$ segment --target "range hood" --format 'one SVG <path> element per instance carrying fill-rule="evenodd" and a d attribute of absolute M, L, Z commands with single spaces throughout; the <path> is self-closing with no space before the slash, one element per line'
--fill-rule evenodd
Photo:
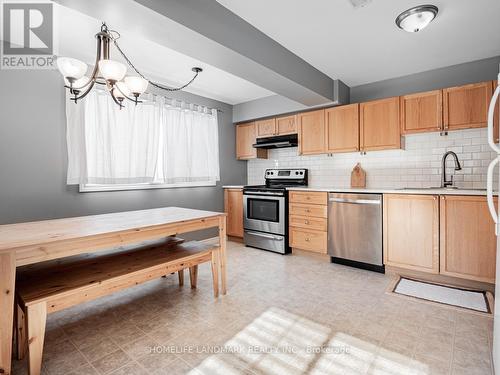
<path fill-rule="evenodd" d="M 288 134 L 290 135 L 272 136 L 273 137 L 258 138 L 256 142 L 253 146 L 255 148 L 271 149 L 275 148 L 296 147 L 298 144 L 298 134 Z"/>

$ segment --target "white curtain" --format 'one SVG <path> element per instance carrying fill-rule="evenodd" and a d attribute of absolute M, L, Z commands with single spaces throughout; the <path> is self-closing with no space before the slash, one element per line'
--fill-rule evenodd
<path fill-rule="evenodd" d="M 162 160 L 163 174 L 165 183 L 176 184 L 187 182 L 216 181 L 220 180 L 219 171 L 218 130 L 217 111 L 213 110 L 209 111 L 205 109 L 196 110 L 192 108 L 184 108 L 182 104 L 180 108 L 170 106 L 163 112 L 164 118 L 162 125 L 163 137 L 165 146 L 163 150 Z"/>
<path fill-rule="evenodd" d="M 217 111 L 181 103 L 175 105 L 166 103 L 166 99 L 160 96 L 145 95 L 144 102 L 136 106 L 129 102 L 120 110 L 110 97 L 108 93 L 102 90 L 93 90 L 85 99 L 76 104 L 67 98 L 66 106 L 67 124 L 68 168 L 67 184 L 97 184 L 101 185 L 151 183 L 178 184 L 194 182 L 214 182 L 219 180 L 218 131 Z"/>

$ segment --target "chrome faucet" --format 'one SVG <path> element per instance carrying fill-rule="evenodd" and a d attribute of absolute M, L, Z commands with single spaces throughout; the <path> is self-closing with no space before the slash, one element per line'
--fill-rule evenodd
<path fill-rule="evenodd" d="M 455 164 L 455 171 L 458 171 L 462 169 L 456 153 L 452 151 L 448 151 L 443 155 L 442 162 L 441 186 L 441 188 L 452 187 L 453 185 L 453 175 L 450 175 L 450 180 L 447 180 L 446 175 L 446 161 L 448 156 L 451 155 L 453 156 Z"/>

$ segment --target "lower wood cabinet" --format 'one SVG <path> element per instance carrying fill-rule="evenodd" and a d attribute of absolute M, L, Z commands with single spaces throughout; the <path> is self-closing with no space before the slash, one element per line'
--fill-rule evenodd
<path fill-rule="evenodd" d="M 427 195 L 387 194 L 384 198 L 384 261 L 386 265 L 439 274 L 439 197 Z"/>
<path fill-rule="evenodd" d="M 446 275 L 491 283 L 495 283 L 496 247 L 496 237 L 494 231 L 494 224 L 489 213 L 486 197 L 482 196 L 441 196 L 440 203 L 440 223 L 441 227 L 440 250 L 440 273 Z"/>
<path fill-rule="evenodd" d="M 227 214 L 227 235 L 237 237 L 243 237 L 243 196 L 242 189 L 224 189 L 224 207 Z"/>
<path fill-rule="evenodd" d="M 292 248 L 314 252 L 323 254 L 327 254 L 327 192 L 289 191 L 289 243 Z"/>
<path fill-rule="evenodd" d="M 300 249 L 319 253 L 326 254 L 327 244 L 327 231 L 306 230 L 294 227 L 290 227 L 289 233 L 290 239 L 290 245 L 291 247 Z"/>
<path fill-rule="evenodd" d="M 494 224 L 490 216 L 485 196 L 432 195 L 384 194 L 384 261 L 386 265 L 418 271 L 490 283 L 495 283 L 496 247 L 496 237 L 494 231 Z"/>

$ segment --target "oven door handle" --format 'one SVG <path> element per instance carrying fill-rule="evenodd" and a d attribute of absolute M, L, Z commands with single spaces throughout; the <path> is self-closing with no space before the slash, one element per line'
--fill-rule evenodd
<path fill-rule="evenodd" d="M 259 232 L 249 231 L 245 231 L 247 234 L 256 236 L 265 238 L 270 239 L 277 241 L 283 241 L 283 237 L 279 237 L 267 234 L 264 234 Z"/>
<path fill-rule="evenodd" d="M 245 196 L 252 197 L 262 197 L 260 196 L 275 197 L 280 198 L 284 197 L 283 193 L 273 192 L 243 192 L 244 197 Z"/>

